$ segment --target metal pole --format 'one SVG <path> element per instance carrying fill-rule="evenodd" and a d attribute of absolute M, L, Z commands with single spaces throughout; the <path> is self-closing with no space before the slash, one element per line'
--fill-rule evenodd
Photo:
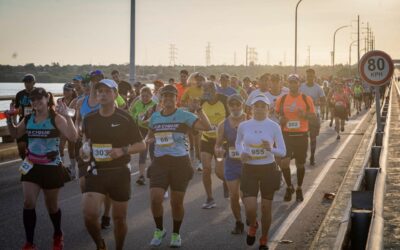
<path fill-rule="evenodd" d="M 358 57 L 357 62 L 357 67 L 358 69 L 358 65 L 360 60 L 360 17 L 358 14 L 357 27 L 358 31 L 357 32 L 357 42 L 358 40 L 357 45 L 358 46 L 357 53 Z"/>
<path fill-rule="evenodd" d="M 295 13 L 295 61 L 294 70 L 296 74 L 297 72 L 297 13 L 298 7 L 302 0 L 299 0 L 296 6 Z"/>
<path fill-rule="evenodd" d="M 135 65 L 135 0 L 131 0 L 131 17 L 130 44 L 130 56 L 129 79 L 132 84 L 134 82 L 136 78 Z"/>
<path fill-rule="evenodd" d="M 381 119 L 380 110 L 380 88 L 379 86 L 375 86 L 375 99 L 376 111 L 377 127 L 377 131 L 379 132 L 383 132 L 382 129 Z"/>
<path fill-rule="evenodd" d="M 246 66 L 248 66 L 248 45 L 246 45 Z"/>
<path fill-rule="evenodd" d="M 332 58 L 333 56 L 332 60 L 333 74 L 335 73 L 334 69 L 335 71 L 335 40 L 336 34 L 338 31 L 347 27 L 349 27 L 349 25 L 344 25 L 346 26 L 342 26 L 336 29 L 334 33 L 333 40 L 333 47 Z"/>

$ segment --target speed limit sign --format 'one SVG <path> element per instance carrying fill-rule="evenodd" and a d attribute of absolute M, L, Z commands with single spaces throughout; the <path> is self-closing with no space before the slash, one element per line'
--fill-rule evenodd
<path fill-rule="evenodd" d="M 389 55 L 382 51 L 375 50 L 367 53 L 360 59 L 359 68 L 360 77 L 366 82 L 373 86 L 379 86 L 384 84 L 388 82 L 391 78 L 393 74 L 394 68 L 393 61 Z"/>

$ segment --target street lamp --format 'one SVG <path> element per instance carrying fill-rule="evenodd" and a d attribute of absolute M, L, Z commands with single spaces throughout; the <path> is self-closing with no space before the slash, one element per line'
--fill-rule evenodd
<path fill-rule="evenodd" d="M 336 29 L 334 33 L 333 40 L 333 45 L 332 58 L 332 62 L 333 72 L 334 74 L 335 62 L 335 41 L 336 33 L 340 30 L 351 26 L 349 25 L 344 25 L 346 26 L 342 26 Z"/>
<path fill-rule="evenodd" d="M 351 49 L 353 45 L 357 42 L 358 42 L 358 38 L 357 40 L 352 41 L 349 46 L 349 67 L 350 77 L 351 75 Z"/>
<path fill-rule="evenodd" d="M 296 6 L 295 13 L 295 73 L 297 73 L 297 12 L 299 4 L 303 1 L 301 0 L 299 0 Z"/>

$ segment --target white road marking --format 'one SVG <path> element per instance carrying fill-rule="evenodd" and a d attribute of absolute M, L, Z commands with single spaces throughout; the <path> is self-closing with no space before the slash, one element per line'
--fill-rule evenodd
<path fill-rule="evenodd" d="M 340 155 L 355 134 L 350 134 L 345 141 L 341 146 L 328 161 L 316 179 L 307 191 L 304 197 L 304 201 L 298 204 L 294 210 L 289 214 L 287 218 L 276 231 L 273 235 L 270 240 L 269 249 L 273 250 L 277 247 L 278 243 L 283 237 L 286 233 L 307 204 L 315 192 L 318 187 L 325 177 L 335 161 Z M 358 124 L 352 131 L 357 131 L 364 122 L 369 115 L 367 112 Z"/>

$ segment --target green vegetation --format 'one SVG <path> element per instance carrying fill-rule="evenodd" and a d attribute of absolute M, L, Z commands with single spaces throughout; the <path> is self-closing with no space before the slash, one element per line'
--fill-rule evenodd
<path fill-rule="evenodd" d="M 107 66 L 103 65 L 70 65 L 60 66 L 57 62 L 50 65 L 36 65 L 30 63 L 23 66 L 0 65 L 0 82 L 19 82 L 25 73 L 31 73 L 35 75 L 38 82 L 46 83 L 57 82 L 66 82 L 71 80 L 74 75 L 80 74 L 84 74 L 94 69 L 100 69 L 104 71 L 107 77 L 110 77 L 111 70 L 115 69 L 119 70 L 124 79 L 128 79 L 129 69 L 129 64 L 120 65 L 112 64 Z M 170 78 L 179 79 L 179 70 L 186 69 L 190 72 L 197 71 L 202 72 L 207 75 L 214 74 L 218 77 L 220 73 L 224 72 L 232 75 L 236 75 L 242 78 L 248 76 L 254 79 L 265 73 L 275 73 L 283 75 L 287 75 L 293 72 L 293 66 L 272 66 L 268 65 L 242 66 L 223 65 L 201 66 L 190 66 L 181 65 L 177 66 L 136 66 L 137 79 L 144 82 L 159 79 L 166 81 Z M 335 76 L 344 77 L 354 77 L 357 73 L 357 68 L 355 64 L 351 68 L 351 73 L 348 65 L 335 65 Z M 326 78 L 332 75 L 332 66 L 327 66 L 315 65 L 311 67 L 316 70 L 317 76 Z M 298 67 L 298 73 L 303 76 L 307 67 Z"/>

